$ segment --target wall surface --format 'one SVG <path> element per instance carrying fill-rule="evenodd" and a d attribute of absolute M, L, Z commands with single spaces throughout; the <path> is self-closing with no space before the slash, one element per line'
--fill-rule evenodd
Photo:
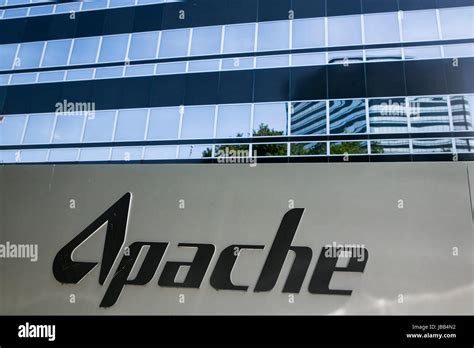
<path fill-rule="evenodd" d="M 352 164 L 259 164 L 254 168 L 244 165 L 136 165 L 0 166 L 0 244 L 37 244 L 39 249 L 38 262 L 15 258 L 0 258 L 0 314 L 340 314 L 474 314 L 474 274 L 473 225 L 470 192 L 474 192 L 474 166 L 463 163 L 416 163 Z M 136 242 L 168 242 L 165 254 L 151 280 L 143 285 L 125 285 L 116 303 L 107 309 L 99 306 L 112 278 L 119 266 L 121 255 L 116 259 L 104 285 L 99 284 L 99 264 L 76 284 L 61 284 L 53 274 L 53 261 L 59 251 L 129 191 L 132 194 L 124 247 Z M 281 293 L 295 256 L 289 252 L 275 287 L 271 291 L 253 292 L 283 217 L 292 207 L 305 209 L 291 246 L 311 247 L 312 258 L 299 294 Z M 308 286 L 323 246 L 333 243 L 364 245 L 369 255 L 363 272 L 334 272 L 329 288 L 353 290 L 350 296 L 309 293 Z M 168 261 L 193 261 L 196 248 L 178 247 L 178 243 L 214 244 L 215 250 L 199 289 L 158 286 L 158 279 Z M 231 276 L 232 284 L 249 286 L 247 291 L 215 289 L 209 282 L 221 252 L 233 244 L 265 246 L 262 250 L 241 250 Z M 73 252 L 72 259 L 76 262 L 102 262 L 106 227 L 105 223 Z M 133 283 L 146 253 L 145 248 L 128 278 Z M 185 279 L 186 272 L 179 272 L 176 282 Z"/>

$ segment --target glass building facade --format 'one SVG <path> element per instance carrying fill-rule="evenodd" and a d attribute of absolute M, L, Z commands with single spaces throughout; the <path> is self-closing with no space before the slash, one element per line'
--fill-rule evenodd
<path fill-rule="evenodd" d="M 230 149 L 272 162 L 331 161 L 398 161 L 436 160 L 472 160 L 474 151 L 473 113 L 474 101 L 474 0 L 199 0 L 177 1 L 151 0 L 96 0 L 88 2 L 53 3 L 36 0 L 0 0 L 0 163 L 122 162 L 215 162 Z"/>

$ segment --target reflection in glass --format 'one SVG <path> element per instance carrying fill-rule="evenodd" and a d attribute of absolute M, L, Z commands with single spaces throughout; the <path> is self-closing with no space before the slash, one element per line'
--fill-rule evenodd
<path fill-rule="evenodd" d="M 230 25 L 226 26 L 225 30 L 224 47 L 224 53 L 233 53 L 250 52 L 254 51 L 255 41 L 255 24 L 246 24 L 240 25 Z"/>
<path fill-rule="evenodd" d="M 44 42 L 36 42 L 32 43 L 24 43 L 20 45 L 20 48 L 17 56 L 17 60 L 14 65 L 14 69 L 21 69 L 34 68 L 39 67 L 41 57 L 43 50 Z"/>
<path fill-rule="evenodd" d="M 276 22 L 263 22 L 259 23 L 258 30 L 258 41 L 257 50 L 259 51 L 276 50 L 289 49 L 289 21 L 278 21 Z"/>
<path fill-rule="evenodd" d="M 457 131 L 473 131 L 473 121 L 474 95 L 467 95 L 463 96 L 451 96 L 450 99 L 454 130 Z"/>
<path fill-rule="evenodd" d="M 403 34 L 403 38 L 405 42 L 416 41 L 435 40 L 439 39 L 436 12 L 436 10 L 432 10 L 414 11 L 407 11 L 403 12 L 402 21 Z"/>
<path fill-rule="evenodd" d="M 0 117 L 0 144 L 20 144 L 24 129 L 26 120 L 26 115 L 16 115 L 14 116 L 6 116 Z"/>
<path fill-rule="evenodd" d="M 212 157 L 212 145 L 182 145 L 180 146 L 179 147 L 179 153 L 178 158 L 181 159 L 193 159 L 208 158 Z"/>
<path fill-rule="evenodd" d="M 110 148 L 83 148 L 81 149 L 80 150 L 80 161 L 108 161 L 109 159 L 110 152 Z"/>
<path fill-rule="evenodd" d="M 254 64 L 254 58 L 245 58 L 238 57 L 234 58 L 224 59 L 222 61 L 222 70 L 231 70 L 248 69 L 252 69 Z"/>
<path fill-rule="evenodd" d="M 249 146 L 248 144 L 227 144 L 223 145 L 216 145 L 215 148 L 215 157 L 218 158 L 240 158 L 249 157 L 250 153 Z M 226 162 L 229 163 L 233 163 L 230 161 Z"/>
<path fill-rule="evenodd" d="M 50 72 L 47 72 L 39 73 L 38 82 L 52 82 L 61 81 L 64 79 L 65 71 L 54 71 Z"/>
<path fill-rule="evenodd" d="M 13 64 L 16 53 L 17 47 L 19 45 L 13 44 L 9 45 L 0 45 L 0 69 L 3 70 L 7 70 L 11 69 Z"/>
<path fill-rule="evenodd" d="M 143 147 L 117 147 L 112 149 L 112 153 L 111 160 L 116 161 L 134 161 L 141 160 Z"/>
<path fill-rule="evenodd" d="M 398 13 L 378 13 L 376 14 L 368 14 L 364 15 L 365 35 L 365 44 L 371 44 L 398 42 L 400 41 L 400 36 L 398 18 Z"/>
<path fill-rule="evenodd" d="M 217 138 L 235 137 L 246 137 L 250 136 L 250 128 L 251 106 L 250 104 L 246 105 L 220 105 L 218 109 L 217 130 L 216 134 Z"/>
<path fill-rule="evenodd" d="M 188 72 L 196 72 L 211 71 L 215 71 L 219 70 L 220 61 L 218 60 L 202 60 L 198 61 L 190 61 L 189 64 Z"/>
<path fill-rule="evenodd" d="M 176 159 L 177 146 L 150 146 L 145 148 L 145 152 L 144 159 L 147 160 L 174 159 Z"/>
<path fill-rule="evenodd" d="M 150 117 L 149 121 L 147 138 L 148 140 L 159 139 L 177 139 L 179 130 L 180 114 L 179 107 L 171 107 L 173 108 L 168 108 L 152 109 L 150 112 Z"/>
<path fill-rule="evenodd" d="M 159 32 L 146 32 L 144 33 L 133 33 L 131 38 L 130 49 L 128 56 L 131 60 L 144 59 L 151 59 L 156 57 L 157 51 Z"/>
<path fill-rule="evenodd" d="M 401 49 L 399 48 L 389 48 L 385 49 L 374 49 L 366 50 L 366 60 L 369 61 L 388 61 L 401 60 L 402 58 Z"/>
<path fill-rule="evenodd" d="M 22 163 L 33 163 L 46 162 L 47 158 L 48 150 L 21 150 L 21 154 L 20 159 Z"/>
<path fill-rule="evenodd" d="M 330 134 L 357 133 L 366 133 L 366 127 L 365 100 L 358 99 L 356 100 L 340 100 L 330 101 L 329 107 L 330 117 Z"/>
<path fill-rule="evenodd" d="M 288 107 L 288 103 L 271 103 L 269 104 L 256 104 L 254 107 L 253 132 L 253 136 L 278 136 L 287 134 Z"/>
<path fill-rule="evenodd" d="M 317 101 L 315 102 L 298 102 L 292 103 L 291 128 L 291 135 L 303 135 L 326 134 L 326 101 Z"/>
<path fill-rule="evenodd" d="M 337 16 L 333 17 L 328 17 L 328 28 L 329 46 L 339 46 L 354 45 L 358 45 L 362 44 L 361 20 L 359 16 Z"/>
<path fill-rule="evenodd" d="M 405 59 L 409 60 L 412 59 L 422 59 L 437 58 L 441 58 L 441 50 L 440 46 L 429 46 L 425 47 L 418 47 L 404 48 L 405 55 Z"/>
<path fill-rule="evenodd" d="M 66 80 L 85 80 L 92 79 L 94 71 L 94 69 L 82 69 L 78 70 L 69 70 L 67 71 Z"/>
<path fill-rule="evenodd" d="M 220 53 L 221 44 L 221 40 L 222 26 L 215 26 L 217 27 L 194 28 L 192 36 L 191 55 L 197 55 L 216 54 Z"/>
<path fill-rule="evenodd" d="M 148 112 L 146 109 L 137 109 L 133 110 L 123 110 L 119 111 L 116 128 L 115 135 L 115 140 L 121 141 L 138 140 L 144 140 L 145 130 L 147 120 L 147 116 Z"/>
<path fill-rule="evenodd" d="M 363 60 L 363 51 L 353 50 L 349 51 L 343 51 L 329 52 L 328 57 L 328 62 L 331 63 L 348 64 L 354 62 L 362 62 Z"/>
<path fill-rule="evenodd" d="M 474 55 L 474 44 L 460 44 L 458 45 L 447 45 L 443 46 L 444 49 L 445 57 L 450 57 L 454 58 L 461 57 L 473 57 Z"/>
<path fill-rule="evenodd" d="M 175 63 L 167 63 L 157 64 L 156 73 L 157 75 L 168 74 L 181 73 L 186 71 L 186 62 L 177 62 Z"/>
<path fill-rule="evenodd" d="M 93 38 L 77 39 L 74 40 L 73 48 L 70 61 L 70 64 L 80 64 L 95 63 L 100 40 L 98 37 L 91 37 Z"/>
<path fill-rule="evenodd" d="M 125 72 L 125 76 L 146 76 L 153 75 L 155 66 L 153 65 L 155 64 L 148 64 L 144 65 L 135 65 L 127 66 Z"/>
<path fill-rule="evenodd" d="M 289 66 L 289 55 L 280 55 L 276 56 L 269 56 L 257 57 L 257 68 L 265 68 L 282 67 Z"/>
<path fill-rule="evenodd" d="M 413 98 L 409 98 L 409 106 L 408 111 L 410 118 L 412 132 L 437 132 L 450 131 L 449 114 L 448 112 L 447 97 L 415 97 Z"/>
<path fill-rule="evenodd" d="M 323 155 L 323 156 L 327 155 L 327 144 L 323 142 L 314 142 L 310 143 L 290 143 L 291 156 L 319 156 Z"/>
<path fill-rule="evenodd" d="M 96 71 L 95 78 L 98 79 L 105 78 L 122 77 L 124 67 L 122 66 L 118 66 L 120 67 L 109 67 L 97 68 Z"/>
<path fill-rule="evenodd" d="M 464 153 L 468 152 L 470 153 L 474 152 L 474 138 L 469 138 L 471 139 L 456 139 L 456 151 L 459 153 Z"/>
<path fill-rule="evenodd" d="M 367 142 L 363 141 L 346 141 L 342 142 L 331 142 L 330 147 L 330 155 L 341 155 L 362 154 L 367 154 L 368 152 L 367 146 Z"/>
<path fill-rule="evenodd" d="M 209 138 L 213 137 L 215 110 L 215 106 L 200 106 L 198 107 L 186 107 L 184 111 L 181 138 L 184 139 Z"/>
<path fill-rule="evenodd" d="M 306 54 L 293 54 L 292 57 L 292 66 L 296 66 L 317 65 L 322 65 L 326 64 L 326 57 L 325 53 L 310 53 Z"/>
<path fill-rule="evenodd" d="M 410 152 L 409 144 L 409 140 L 405 139 L 399 140 L 381 140 L 371 141 L 371 154 L 409 154 Z"/>
<path fill-rule="evenodd" d="M 91 115 L 87 116 L 84 137 L 83 142 L 104 142 L 112 140 L 113 131 L 115 120 L 115 111 L 97 111 Z"/>
<path fill-rule="evenodd" d="M 13 74 L 11 79 L 10 84 L 30 84 L 35 83 L 36 79 L 36 73 L 26 73 L 22 74 Z"/>
<path fill-rule="evenodd" d="M 413 153 L 447 153 L 452 152 L 452 139 L 413 139 Z"/>
<path fill-rule="evenodd" d="M 129 35 L 103 36 L 99 59 L 99 63 L 100 62 L 124 61 L 126 53 L 129 39 Z"/>
<path fill-rule="evenodd" d="M 28 120 L 24 141 L 22 141 L 26 144 L 39 143 L 50 143 L 51 135 L 54 123 L 55 118 L 55 114 L 41 114 L 37 115 L 30 115 Z"/>
<path fill-rule="evenodd" d="M 404 133 L 408 132 L 407 115 L 406 117 L 407 106 L 404 98 L 389 98 L 385 99 L 369 99 L 369 109 L 370 131 L 375 134 L 386 133 Z"/>
<path fill-rule="evenodd" d="M 324 18 L 316 18 L 314 19 L 304 19 L 294 20 L 293 23 L 292 33 L 293 35 L 292 44 L 292 48 L 298 49 L 300 48 L 304 48 L 321 47 L 325 46 L 325 23 Z"/>
<path fill-rule="evenodd" d="M 56 125 L 53 137 L 53 142 L 58 143 L 66 143 L 79 142 L 81 139 L 84 121 L 84 115 L 57 115 Z"/>
<path fill-rule="evenodd" d="M 78 150 L 76 149 L 51 149 L 50 152 L 48 161 L 51 162 L 73 162 L 77 160 Z"/>
<path fill-rule="evenodd" d="M 440 9 L 440 19 L 443 39 L 449 39 L 470 38 L 474 37 L 474 7 L 461 7 L 459 8 L 446 8 Z"/>
<path fill-rule="evenodd" d="M 179 30 L 175 30 L 163 31 L 161 36 L 161 40 L 159 54 L 160 57 L 174 57 L 187 56 L 188 51 L 189 33 L 190 33 L 189 29 L 181 29 Z"/>
<path fill-rule="evenodd" d="M 58 41 L 51 41 L 47 42 L 47 43 L 42 64 L 43 67 L 53 66 L 57 66 L 66 65 L 69 57 L 69 53 L 72 40 L 62 40 Z"/>
<path fill-rule="evenodd" d="M 286 156 L 288 155 L 287 151 L 288 147 L 288 144 L 278 144 L 272 143 L 274 144 L 254 144 L 253 147 L 253 153 L 252 155 L 256 153 L 257 157 L 261 157 L 274 156 L 272 157 L 281 156 Z"/>

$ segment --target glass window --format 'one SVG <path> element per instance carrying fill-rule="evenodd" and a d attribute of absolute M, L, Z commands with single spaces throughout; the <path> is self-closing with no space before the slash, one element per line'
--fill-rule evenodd
<path fill-rule="evenodd" d="M 65 71 L 54 71 L 52 72 L 47 72 L 39 73 L 38 83 L 39 82 L 51 82 L 62 81 L 64 78 Z"/>
<path fill-rule="evenodd" d="M 95 113 L 87 117 L 85 130 L 83 142 L 102 142 L 111 141 L 114 127 L 115 119 L 115 111 L 96 111 Z"/>
<path fill-rule="evenodd" d="M 148 64 L 146 65 L 134 65 L 128 66 L 126 67 L 125 76 L 146 76 L 153 75 L 155 66 L 154 64 Z"/>
<path fill-rule="evenodd" d="M 189 29 L 182 29 L 176 30 L 163 31 L 161 36 L 161 40 L 159 54 L 160 57 L 174 57 L 187 56 L 188 51 L 189 33 Z"/>
<path fill-rule="evenodd" d="M 381 43 L 400 42 L 400 36 L 398 20 L 398 13 L 384 13 L 382 14 L 372 14 L 364 15 L 365 35 L 365 44 L 376 44 Z"/>
<path fill-rule="evenodd" d="M 354 45 L 358 45 L 362 44 L 362 40 L 361 25 L 360 16 L 338 16 L 334 17 L 329 17 L 328 20 L 329 42 L 329 46 L 339 46 Z"/>
<path fill-rule="evenodd" d="M 55 116 L 54 114 L 43 114 L 39 115 L 30 115 L 28 121 L 24 141 L 25 144 L 38 143 L 50 143 L 51 135 L 53 128 L 54 124 Z"/>
<path fill-rule="evenodd" d="M 98 37 L 91 37 L 93 38 L 75 39 L 74 41 L 73 48 L 70 61 L 71 64 L 82 64 L 95 63 L 100 40 Z"/>
<path fill-rule="evenodd" d="M 224 53 L 231 53 L 250 52 L 254 51 L 255 43 L 255 24 L 244 24 L 242 25 L 229 25 L 225 27 Z"/>
<path fill-rule="evenodd" d="M 141 147 L 120 147 L 116 148 L 112 148 L 112 155 L 111 159 L 115 161 L 134 161 L 141 160 L 142 156 L 142 152 L 143 148 Z"/>
<path fill-rule="evenodd" d="M 464 96 L 451 96 L 450 99 L 454 130 L 457 131 L 473 131 L 473 122 L 474 100 L 474 95 L 466 95 Z"/>
<path fill-rule="evenodd" d="M 250 131 L 251 104 L 245 105 L 221 105 L 218 107 L 218 111 L 217 130 L 216 134 L 217 138 L 238 137 L 250 137 Z"/>
<path fill-rule="evenodd" d="M 180 112 L 180 107 L 173 107 L 171 108 L 165 108 L 153 109 L 150 111 L 150 115 L 147 138 L 148 140 L 157 139 L 177 139 L 179 134 Z"/>
<path fill-rule="evenodd" d="M 363 154 L 367 154 L 368 152 L 367 146 L 367 142 L 363 141 L 345 141 L 341 142 L 331 142 L 330 147 L 330 155 L 346 155 Z"/>
<path fill-rule="evenodd" d="M 366 60 L 369 61 L 378 61 L 397 60 L 401 60 L 402 58 L 401 49 L 399 48 L 389 48 L 387 49 L 376 49 L 366 50 Z"/>
<path fill-rule="evenodd" d="M 329 105 L 330 121 L 330 134 L 343 134 L 366 133 L 366 124 L 365 101 L 361 99 L 356 100 L 340 100 L 330 101 Z"/>
<path fill-rule="evenodd" d="M 22 150 L 21 153 L 21 162 L 24 163 L 33 163 L 46 162 L 48 153 L 48 150 Z"/>
<path fill-rule="evenodd" d="M 169 63 L 157 64 L 156 74 L 158 75 L 165 74 L 170 74 L 181 73 L 186 72 L 186 62 L 178 62 L 174 63 Z"/>
<path fill-rule="evenodd" d="M 344 51 L 328 52 L 328 63 L 331 64 L 348 64 L 352 62 L 363 62 L 363 51 L 356 50 L 353 50 L 349 51 Z"/>
<path fill-rule="evenodd" d="M 73 162 L 77 160 L 78 150 L 76 149 L 51 149 L 50 151 L 49 158 L 49 162 Z"/>
<path fill-rule="evenodd" d="M 369 109 L 370 129 L 371 133 L 377 134 L 384 133 L 404 133 L 408 132 L 407 116 L 406 115 L 407 108 L 405 98 L 392 98 L 388 99 L 373 99 L 369 100 Z"/>
<path fill-rule="evenodd" d="M 376 155 L 381 154 L 410 154 L 409 141 L 410 140 L 404 139 L 401 140 L 383 140 L 371 141 L 371 153 Z"/>
<path fill-rule="evenodd" d="M 192 36 L 191 55 L 196 55 L 215 54 L 220 53 L 222 29 L 221 25 L 216 27 L 194 28 Z"/>
<path fill-rule="evenodd" d="M 203 60 L 199 61 L 190 61 L 189 64 L 188 72 L 210 71 L 217 71 L 219 70 L 220 60 Z"/>
<path fill-rule="evenodd" d="M 14 116 L 6 116 L 0 117 L 0 144 L 20 144 L 24 129 L 26 120 L 26 115 L 16 115 Z"/>
<path fill-rule="evenodd" d="M 103 8 L 107 8 L 107 0 L 96 0 L 92 1 L 83 1 L 82 11 L 88 10 L 99 9 Z"/>
<path fill-rule="evenodd" d="M 257 50 L 260 51 L 276 50 L 289 49 L 289 21 L 279 21 L 277 22 L 260 22 L 258 28 L 258 43 Z"/>
<path fill-rule="evenodd" d="M 135 5 L 135 0 L 110 0 L 110 4 L 109 8 L 120 7 L 128 6 L 132 6 Z"/>
<path fill-rule="evenodd" d="M 94 71 L 94 69 L 82 69 L 78 70 L 68 70 L 67 73 L 66 80 L 83 80 L 92 79 Z"/>
<path fill-rule="evenodd" d="M 50 14 L 53 13 L 54 6 L 36 6 L 30 8 L 29 16 L 33 16 Z"/>
<path fill-rule="evenodd" d="M 11 79 L 10 84 L 28 84 L 35 83 L 36 81 L 36 73 L 26 73 L 22 74 L 14 74 Z"/>
<path fill-rule="evenodd" d="M 454 57 L 452 58 L 461 57 L 473 57 L 474 55 L 474 44 L 461 44 L 457 45 L 445 45 L 444 48 L 445 57 Z"/>
<path fill-rule="evenodd" d="M 403 38 L 405 42 L 413 41 L 438 40 L 438 30 L 436 12 L 435 10 L 428 10 L 426 11 L 407 11 L 402 13 L 402 18 Z"/>
<path fill-rule="evenodd" d="M 320 155 L 327 156 L 327 144 L 323 142 L 314 142 L 310 143 L 290 143 L 291 156 L 322 156 Z"/>
<path fill-rule="evenodd" d="M 80 151 L 80 161 L 108 161 L 109 159 L 110 152 L 110 148 L 82 148 Z"/>
<path fill-rule="evenodd" d="M 288 146 L 288 144 L 254 144 L 253 147 L 253 152 L 256 153 L 257 157 L 265 157 L 270 156 L 274 157 L 283 156 L 287 156 L 288 154 L 287 150 Z"/>
<path fill-rule="evenodd" d="M 36 42 L 32 43 L 25 43 L 21 44 L 17 57 L 14 68 L 17 69 L 23 69 L 34 68 L 39 67 L 40 61 L 44 46 L 44 42 Z"/>
<path fill-rule="evenodd" d="M 49 152 L 49 162 L 73 162 L 77 161 L 77 149 L 51 149 Z"/>
<path fill-rule="evenodd" d="M 11 75 L 0 75 L 0 85 L 8 85 L 9 80 L 10 76 Z"/>
<path fill-rule="evenodd" d="M 53 142 L 58 143 L 66 143 L 79 142 L 81 139 L 84 121 L 84 115 L 58 115 L 57 118 L 55 131 L 53 137 Z"/>
<path fill-rule="evenodd" d="M 99 62 L 104 62 L 121 61 L 125 59 L 128 44 L 129 36 L 127 33 L 126 35 L 106 36 L 103 37 L 99 58 Z"/>
<path fill-rule="evenodd" d="M 72 11 L 76 12 L 80 10 L 80 3 L 66 3 L 64 4 L 57 4 L 56 7 L 55 12 L 56 14 L 63 13 L 69 13 Z"/>
<path fill-rule="evenodd" d="M 306 54 L 296 54 L 292 55 L 292 65 L 295 66 L 318 65 L 322 65 L 326 64 L 326 57 L 325 53 L 310 53 Z"/>
<path fill-rule="evenodd" d="M 431 97 L 419 97 L 409 98 L 409 105 L 408 112 L 410 116 L 411 128 L 412 132 L 437 132 L 450 131 L 450 126 L 447 99 L 446 97 Z"/>
<path fill-rule="evenodd" d="M 303 135 L 326 134 L 326 101 L 317 101 L 315 102 L 296 102 L 292 103 L 291 128 L 291 135 Z"/>
<path fill-rule="evenodd" d="M 117 122 L 115 137 L 115 140 L 122 141 L 140 140 L 144 140 L 145 134 L 145 130 L 147 119 L 148 109 L 140 109 L 138 110 L 123 110 L 119 111 Z"/>
<path fill-rule="evenodd" d="M 325 23 L 324 18 L 317 18 L 315 19 L 302 19 L 293 21 L 292 35 L 293 37 L 292 42 L 293 48 L 300 49 L 298 48 L 325 47 Z"/>
<path fill-rule="evenodd" d="M 425 47 L 418 47 L 404 48 L 405 55 L 405 59 L 409 60 L 410 59 L 422 59 L 437 58 L 441 58 L 441 50 L 440 46 L 429 46 Z"/>
<path fill-rule="evenodd" d="M 471 38 L 474 37 L 474 7 L 461 7 L 457 8 L 450 8 L 440 9 L 440 17 L 441 23 L 443 40 L 444 39 Z"/>
<path fill-rule="evenodd" d="M 186 107 L 184 111 L 183 118 L 183 123 L 181 137 L 183 139 L 210 138 L 213 138 L 214 123 L 215 113 L 215 106 L 201 106 L 199 107 Z"/>
<path fill-rule="evenodd" d="M 289 66 L 289 55 L 281 55 L 277 56 L 269 56 L 257 57 L 257 68 L 263 68 L 282 67 Z"/>
<path fill-rule="evenodd" d="M 13 44 L 9 45 L 0 45 L 0 69 L 3 70 L 7 70 L 11 69 L 13 64 L 16 53 L 17 47 L 19 45 Z"/>
<path fill-rule="evenodd" d="M 177 146 L 149 146 L 151 147 L 146 147 L 145 152 L 144 158 L 145 160 L 164 159 L 176 159 Z"/>
<path fill-rule="evenodd" d="M 452 152 L 452 139 L 413 139 L 413 153 L 448 153 Z"/>
<path fill-rule="evenodd" d="M 279 136 L 287 134 L 288 107 L 288 103 L 271 103 L 269 104 L 257 104 L 254 106 L 253 133 L 254 136 Z"/>
<path fill-rule="evenodd" d="M 180 146 L 179 149 L 179 159 L 191 159 L 208 158 L 212 157 L 212 146 L 210 145 L 190 145 L 188 146 Z"/>
<path fill-rule="evenodd" d="M 9 9 L 5 10 L 3 19 L 6 19 L 22 17 L 26 17 L 28 8 L 12 8 L 14 9 Z"/>
<path fill-rule="evenodd" d="M 122 77 L 124 67 L 122 66 L 118 66 L 120 67 L 111 67 L 97 68 L 96 70 L 95 77 L 96 79 L 107 78 Z"/>
<path fill-rule="evenodd" d="M 131 60 L 144 59 L 150 59 L 155 58 L 157 54 L 157 50 L 159 33 L 157 32 L 146 32 L 144 33 L 136 33 L 132 34 L 130 49 L 128 56 Z"/>
<path fill-rule="evenodd" d="M 470 138 L 472 139 L 455 139 L 456 143 L 456 151 L 462 153 L 470 153 L 474 152 L 474 138 Z"/>
<path fill-rule="evenodd" d="M 222 70 L 232 70 L 249 69 L 253 69 L 254 62 L 254 58 L 245 58 L 238 57 L 234 58 L 224 59 L 222 61 Z"/>
<path fill-rule="evenodd" d="M 70 48 L 72 40 L 61 40 L 59 41 L 50 41 L 46 43 L 46 47 L 44 56 L 42 64 L 43 67 L 51 66 L 55 66 L 66 65 L 68 60 Z"/>
<path fill-rule="evenodd" d="M 248 158 L 250 153 L 248 144 L 242 144 L 228 144 L 216 145 L 214 154 L 216 158 L 222 159 L 226 158 L 230 159 L 231 158 L 237 159 L 238 158 Z M 230 160 L 228 161 L 224 161 L 224 163 L 236 163 Z"/>

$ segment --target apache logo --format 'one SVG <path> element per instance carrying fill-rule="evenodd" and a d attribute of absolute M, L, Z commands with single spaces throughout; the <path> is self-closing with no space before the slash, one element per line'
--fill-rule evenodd
<path fill-rule="evenodd" d="M 153 278 L 169 244 L 168 242 L 134 242 L 128 248 L 124 248 L 131 197 L 131 193 L 127 193 L 58 252 L 53 263 L 53 275 L 60 283 L 76 284 L 97 266 L 97 262 L 79 262 L 72 259 L 73 252 L 87 239 L 107 222 L 107 228 L 99 276 L 99 284 L 103 285 L 119 256 L 123 255 L 117 270 L 113 276 L 99 307 L 111 307 L 116 303 L 125 285 L 146 285 Z M 266 292 L 272 290 L 278 279 L 289 250 L 294 251 L 295 257 L 282 291 L 286 293 L 299 293 L 312 258 L 312 249 L 308 247 L 291 245 L 304 211 L 301 207 L 290 210 L 284 215 L 253 292 Z M 190 247 L 198 249 L 192 262 L 167 262 L 157 282 L 160 287 L 189 288 L 199 289 L 216 248 L 213 244 L 179 243 L 177 247 Z M 363 272 L 368 259 L 368 251 L 363 247 L 363 259 L 351 256 L 346 267 L 337 267 L 338 255 L 331 247 L 323 247 L 308 286 L 308 291 L 313 294 L 340 295 L 351 295 L 351 290 L 328 289 L 334 271 Z M 232 284 L 231 274 L 239 254 L 236 250 L 255 249 L 264 249 L 264 245 L 250 245 L 240 244 L 229 246 L 222 250 L 210 278 L 210 285 L 217 290 L 229 290 L 248 291 L 248 286 Z M 143 247 L 149 248 L 135 278 L 130 281 L 129 276 Z M 188 272 L 183 282 L 174 282 L 181 266 L 189 266 Z"/>

